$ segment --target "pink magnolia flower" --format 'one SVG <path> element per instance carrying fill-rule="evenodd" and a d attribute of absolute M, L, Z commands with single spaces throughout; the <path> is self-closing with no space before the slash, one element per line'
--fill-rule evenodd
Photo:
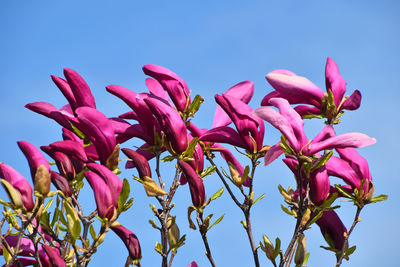
<path fill-rule="evenodd" d="M 112 226 L 110 227 L 120 238 L 124 243 L 126 247 L 128 250 L 130 256 L 133 260 L 137 260 L 141 259 L 141 249 L 139 241 L 136 235 L 132 232 L 121 225 L 117 226 Z"/>
<path fill-rule="evenodd" d="M 269 100 L 270 104 L 278 108 L 279 109 L 279 113 L 274 109 L 267 107 L 258 108 L 255 112 L 257 116 L 267 121 L 273 126 L 279 130 L 285 138 L 289 146 L 293 149 L 295 156 L 300 155 L 311 156 L 320 151 L 327 149 L 352 147 L 357 148 L 366 146 L 376 143 L 375 139 L 361 133 L 348 133 L 339 135 L 335 135 L 334 129 L 331 125 L 327 125 L 323 129 L 313 140 L 309 141 L 304 132 L 303 126 L 304 122 L 298 113 L 292 108 L 287 100 L 280 98 L 273 98 Z M 265 164 L 266 166 L 284 152 L 280 142 L 279 142 L 268 151 L 265 156 Z"/>
<path fill-rule="evenodd" d="M 50 171 L 51 179 L 51 181 L 56 188 L 62 192 L 65 196 L 70 197 L 72 194 L 72 190 L 70 185 L 65 177 L 56 172 L 52 171 Z"/>
<path fill-rule="evenodd" d="M 194 261 L 193 261 L 187 266 L 190 267 L 198 267 L 197 263 Z"/>
<path fill-rule="evenodd" d="M 178 111 L 185 111 L 190 104 L 190 92 L 187 85 L 185 81 L 176 74 L 168 69 L 161 66 L 150 64 L 146 64 L 143 68 L 144 73 L 152 77 L 158 81 L 167 92 Z M 148 81 L 149 89 L 158 89 L 154 86 L 154 82 L 151 82 L 151 85 Z M 154 90 L 150 90 L 156 93 L 154 95 L 160 95 Z"/>
<path fill-rule="evenodd" d="M 202 178 L 198 175 L 194 169 L 187 163 L 179 159 L 178 163 L 179 167 L 185 175 L 189 184 L 190 191 L 193 205 L 197 207 L 198 207 L 204 204 L 205 200 L 205 191 Z"/>
<path fill-rule="evenodd" d="M 307 104 L 298 106 L 294 109 L 302 116 L 309 115 L 321 115 L 331 120 L 336 118 L 343 110 L 354 110 L 359 108 L 361 101 L 361 93 L 357 90 L 354 91 L 350 97 L 343 97 L 346 90 L 346 82 L 340 75 L 337 65 L 332 59 L 328 57 L 326 65 L 325 78 L 326 76 L 326 88 L 327 92 L 331 92 L 333 96 L 334 109 L 328 106 L 327 100 L 328 95 L 306 78 L 299 76 L 292 72 L 287 70 L 276 70 L 270 73 L 266 77 L 267 80 L 275 90 L 264 97 L 260 105 L 267 106 L 271 105 L 270 99 L 279 97 L 284 98 L 291 104 Z"/>
<path fill-rule="evenodd" d="M 16 170 L 9 166 L 3 163 L 0 163 L 0 179 L 4 179 L 12 185 L 21 195 L 22 200 L 24 208 L 29 211 L 34 208 L 34 203 L 32 195 L 33 191 L 32 187 L 31 186 L 27 180 L 19 173 Z"/>
<path fill-rule="evenodd" d="M 46 252 L 49 258 L 49 262 L 50 262 L 52 267 L 65 267 L 67 266 L 65 262 L 61 256 L 58 249 L 55 248 L 48 245 L 42 245 L 43 250 Z"/>
<path fill-rule="evenodd" d="M 146 176 L 151 177 L 151 170 L 147 159 L 139 153 L 131 149 L 126 148 L 122 148 L 124 149 L 121 149 L 126 156 L 131 159 L 131 161 L 136 168 L 137 168 L 139 175 L 139 176 L 142 180 Z"/>

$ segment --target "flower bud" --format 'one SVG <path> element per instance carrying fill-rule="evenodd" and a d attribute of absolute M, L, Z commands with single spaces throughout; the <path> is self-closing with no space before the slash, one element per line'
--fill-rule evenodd
<path fill-rule="evenodd" d="M 174 219 L 170 216 L 167 220 L 168 238 L 170 249 L 174 247 L 178 242 L 180 238 L 180 231 Z"/>
<path fill-rule="evenodd" d="M 106 165 L 109 169 L 113 171 L 114 170 L 118 168 L 119 161 L 120 145 L 121 144 L 117 144 L 114 149 L 110 156 L 108 157 L 106 161 Z"/>
<path fill-rule="evenodd" d="M 8 195 L 10 200 L 15 207 L 16 208 L 21 208 L 24 206 L 23 203 L 21 194 L 18 191 L 18 190 L 13 187 L 7 180 L 3 179 L 1 179 L 1 182 Z"/>
<path fill-rule="evenodd" d="M 274 247 L 270 240 L 269 239 L 266 235 L 263 235 L 264 249 L 266 255 L 268 259 L 270 259 L 272 261 L 274 260 L 273 256 L 274 252 Z"/>
<path fill-rule="evenodd" d="M 228 161 L 229 168 L 233 183 L 238 187 L 241 187 L 243 182 L 242 183 L 242 178 L 237 169 L 229 162 Z"/>
<path fill-rule="evenodd" d="M 302 266 L 304 262 L 306 253 L 306 241 L 305 236 L 304 234 L 300 234 L 298 238 L 298 244 L 294 260 L 295 264 L 299 266 Z"/>
<path fill-rule="evenodd" d="M 36 171 L 35 178 L 34 186 L 34 190 L 37 191 L 44 196 L 47 196 L 50 190 L 50 181 L 51 183 L 50 175 L 48 170 L 44 165 L 40 165 L 37 169 Z"/>

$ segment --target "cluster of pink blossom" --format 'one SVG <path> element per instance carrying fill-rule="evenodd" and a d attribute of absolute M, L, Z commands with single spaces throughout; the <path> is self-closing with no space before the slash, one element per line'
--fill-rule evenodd
<path fill-rule="evenodd" d="M 262 249 L 275 267 L 277 255 L 281 255 L 280 266 L 291 262 L 295 250 L 294 262 L 300 267 L 306 260 L 303 232 L 314 223 L 318 225 L 331 250 L 336 253 L 339 266 L 343 258 L 348 258 L 352 251 L 348 247 L 348 231 L 331 205 L 338 196 L 351 199 L 358 208 L 356 218 L 366 204 L 382 200 L 385 196 L 373 197 L 374 188 L 367 161 L 354 149 L 374 144 L 375 139 L 361 133 L 336 134 L 334 128 L 345 110 L 355 110 L 360 106 L 361 94 L 358 90 L 346 97 L 346 84 L 333 60 L 328 58 L 326 66 L 326 93 L 307 79 L 287 70 L 274 70 L 265 77 L 275 90 L 265 96 L 260 107 L 254 110 L 248 104 L 255 93 L 252 81 L 240 82 L 215 98 L 218 105 L 211 129 L 199 129 L 192 120 L 204 99 L 198 95 L 194 97 L 183 79 L 168 69 L 155 65 L 144 65 L 143 72 L 150 77 L 145 80 L 148 92 L 138 93 L 118 85 L 109 85 L 105 89 L 126 103 L 131 110 L 115 118 L 109 118 L 97 109 L 95 100 L 87 83 L 78 73 L 70 69 L 64 69 L 65 79 L 52 75 L 52 79 L 69 103 L 59 109 L 47 102 L 36 102 L 25 105 L 28 109 L 52 119 L 62 126 L 62 140 L 40 147 L 54 162 L 53 170 L 43 153 L 33 145 L 25 141 L 19 141 L 18 145 L 28 160 L 34 187 L 18 172 L 4 163 L 0 163 L 1 181 L 10 198 L 10 202 L 1 201 L 8 208 L 0 227 L 7 221 L 11 230 L 1 236 L 2 252 L 9 266 L 86 266 L 110 228 L 118 235 L 128 249 L 127 264 L 140 266 L 141 250 L 138 239 L 135 234 L 117 222 L 118 217 L 130 208 L 132 201 L 129 197 L 129 181 L 119 179 L 120 149 L 127 157 L 125 169 L 136 168 L 138 175 L 135 179 L 142 184 L 146 193 L 158 202 L 159 208 L 153 205 L 152 209 L 160 224 L 150 222 L 161 233 L 161 243 L 156 243 L 156 250 L 162 257 L 162 266 L 170 265 L 178 249 L 185 241 L 171 213 L 173 196 L 179 187 L 188 184 L 192 203 L 178 203 L 189 206 L 188 216 L 191 229 L 197 229 L 189 214 L 197 211 L 197 222 L 211 265 L 216 266 L 207 239 L 207 231 L 220 221 L 222 217 L 210 225 L 211 216 L 203 217 L 204 209 L 222 194 L 223 188 L 207 200 L 203 178 L 216 172 L 235 203 L 243 212 L 246 221 L 242 222 L 247 233 L 254 258 L 255 266 L 259 266 L 258 248 Z M 266 166 L 284 153 L 284 163 L 294 172 L 296 189 L 280 189 L 288 206 L 285 211 L 296 218 L 295 233 L 285 253 L 265 236 L 259 247 L 255 244 L 251 229 L 250 209 L 258 200 L 254 200 L 253 182 L 257 165 L 263 157 Z M 86 180 L 93 191 L 97 209 L 89 214 L 84 214 L 77 197 Z M 312 140 L 306 136 L 303 127 L 305 118 L 326 119 L 326 126 Z M 161 161 L 176 161 L 176 174 L 169 188 L 165 186 L 159 167 Z M 264 120 L 281 132 L 281 140 L 272 146 L 264 144 Z M 242 149 L 251 162 L 250 166 L 244 166 L 223 143 Z M 229 174 L 213 162 L 216 152 L 222 157 L 229 169 Z M 143 141 L 138 149 L 122 148 L 132 137 Z M 345 185 L 331 185 L 330 176 L 341 178 Z M 92 224 L 97 215 L 102 228 L 96 233 Z M 243 203 L 232 189 L 232 185 L 240 190 Z M 58 200 L 51 214 L 48 210 L 54 198 Z M 149 164 L 149 160 L 156 160 L 155 175 Z M 205 169 L 205 160 L 212 166 Z M 54 185 L 56 191 L 51 191 L 50 182 Z M 188 266 L 198 266 L 194 261 Z"/>

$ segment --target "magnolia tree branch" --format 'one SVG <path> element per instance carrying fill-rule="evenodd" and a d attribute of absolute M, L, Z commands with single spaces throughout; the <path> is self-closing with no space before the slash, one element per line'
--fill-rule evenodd
<path fill-rule="evenodd" d="M 210 248 L 208 243 L 207 234 L 207 225 L 204 225 L 203 217 L 203 213 L 199 213 L 198 211 L 197 216 L 197 222 L 202 239 L 206 249 L 206 255 L 212 267 L 216 267 L 216 265 L 212 256 Z"/>

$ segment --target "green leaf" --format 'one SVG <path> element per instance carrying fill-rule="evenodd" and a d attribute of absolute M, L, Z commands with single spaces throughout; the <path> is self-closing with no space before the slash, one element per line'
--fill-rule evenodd
<path fill-rule="evenodd" d="M 216 199 L 220 197 L 223 193 L 224 192 L 224 188 L 219 189 L 214 195 L 212 195 L 210 199 L 211 201 Z"/>
<path fill-rule="evenodd" d="M 337 184 L 335 184 L 335 187 L 339 192 L 340 193 L 345 197 L 349 198 L 350 199 L 355 200 L 354 196 L 353 196 L 350 194 L 344 189 L 339 185 Z"/>
<path fill-rule="evenodd" d="M 189 110 L 189 116 L 192 116 L 199 110 L 200 106 L 204 101 L 204 100 L 200 95 L 196 95 L 191 104 L 189 107 L 188 112 Z"/>
<path fill-rule="evenodd" d="M 304 266 L 307 262 L 309 258 L 310 254 L 310 252 L 309 252 L 307 253 L 306 253 L 303 263 Z"/>
<path fill-rule="evenodd" d="M 323 211 L 320 211 L 317 215 L 316 214 L 310 222 L 309 222 L 307 226 L 310 226 L 314 223 L 319 219 L 322 217 L 323 213 Z"/>
<path fill-rule="evenodd" d="M 334 193 L 327 199 L 326 199 L 322 205 L 322 208 L 325 209 L 331 206 L 336 199 L 337 199 L 338 195 L 336 192 Z"/>
<path fill-rule="evenodd" d="M 259 197 L 253 202 L 253 205 L 257 202 L 264 198 L 265 197 L 265 193 L 263 194 Z"/>
<path fill-rule="evenodd" d="M 333 155 L 333 151 L 329 151 L 331 152 L 325 154 L 319 159 L 318 159 L 317 163 L 313 165 L 312 170 L 316 170 L 321 167 L 324 166 L 331 157 Z"/>
<path fill-rule="evenodd" d="M 158 242 L 156 242 L 155 245 L 155 249 L 158 253 L 162 254 L 163 247 L 162 244 L 161 244 Z"/>
<path fill-rule="evenodd" d="M 281 242 L 279 238 L 276 238 L 275 243 L 274 253 L 273 254 L 273 258 L 275 258 L 279 255 L 280 251 Z"/>
<path fill-rule="evenodd" d="M 43 212 L 45 212 L 49 209 L 53 202 L 53 199 L 50 199 L 47 203 L 43 210 Z"/>
<path fill-rule="evenodd" d="M 212 174 L 216 171 L 217 167 L 215 166 L 211 166 L 209 167 L 200 174 L 200 177 L 203 178 Z"/>
<path fill-rule="evenodd" d="M 191 158 L 193 157 L 193 154 L 195 149 L 198 142 L 198 137 L 194 137 L 196 138 L 193 138 L 191 142 L 189 143 L 187 148 L 186 151 L 183 152 L 183 155 L 188 157 Z"/>
<path fill-rule="evenodd" d="M 221 222 L 225 214 L 224 214 L 216 220 L 212 225 L 207 228 L 207 230 L 210 230 L 212 227 Z"/>
<path fill-rule="evenodd" d="M 231 180 L 230 176 L 226 173 L 224 169 L 221 167 L 221 170 L 224 176 L 229 179 Z"/>
<path fill-rule="evenodd" d="M 336 106 L 334 102 L 334 97 L 333 93 L 331 89 L 329 89 L 328 91 L 327 89 L 328 96 L 327 101 L 327 105 L 328 109 L 336 109 Z"/>
<path fill-rule="evenodd" d="M 325 117 L 322 115 L 315 115 L 311 114 L 309 115 L 305 115 L 304 114 L 303 119 L 312 119 L 314 118 L 321 119 Z"/>
<path fill-rule="evenodd" d="M 168 155 L 161 159 L 162 162 L 169 162 L 173 161 L 176 157 L 171 155 Z"/>
<path fill-rule="evenodd" d="M 374 203 L 387 200 L 388 196 L 388 195 L 381 194 L 381 195 L 375 197 L 370 200 L 371 203 Z"/>
<path fill-rule="evenodd" d="M 127 211 L 133 204 L 133 200 L 135 199 L 131 198 L 124 204 L 122 211 L 122 212 Z"/>
<path fill-rule="evenodd" d="M 2 199 L 0 199 L 0 204 L 2 204 L 4 206 L 10 207 L 10 204 Z"/>
<path fill-rule="evenodd" d="M 129 196 L 130 192 L 130 186 L 128 180 L 125 178 L 124 177 L 123 184 L 120 195 L 118 199 L 118 213 L 120 213 L 122 212 L 126 202 Z"/>
<path fill-rule="evenodd" d="M 356 246 L 354 246 L 350 247 L 350 248 L 346 250 L 345 254 L 347 257 L 351 255 L 356 249 Z"/>
<path fill-rule="evenodd" d="M 292 211 L 291 211 L 287 208 L 285 206 L 281 205 L 281 209 L 286 213 L 289 215 L 293 216 L 297 215 Z"/>
<path fill-rule="evenodd" d="M 154 229 L 159 229 L 159 228 L 156 224 L 154 220 L 150 220 L 148 221 Z"/>
<path fill-rule="evenodd" d="M 244 172 L 241 179 L 241 183 L 243 184 L 243 183 L 248 176 L 250 171 L 250 167 L 248 166 L 246 166 L 244 170 Z M 253 178 L 252 176 L 251 179 Z"/>

